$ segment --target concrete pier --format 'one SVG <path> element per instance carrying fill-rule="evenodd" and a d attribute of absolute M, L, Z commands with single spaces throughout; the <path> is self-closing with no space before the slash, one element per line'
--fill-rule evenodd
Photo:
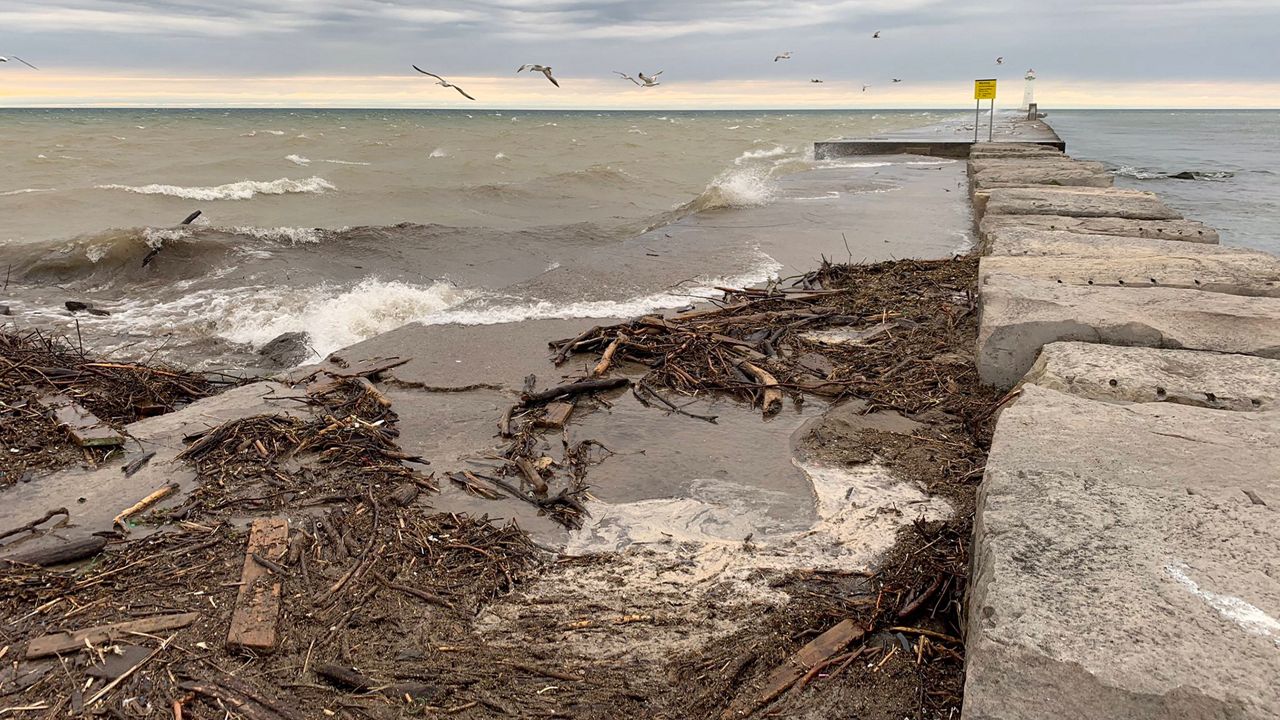
<path fill-rule="evenodd" d="M 917 130 L 909 130 L 863 138 L 838 138 L 815 143 L 815 157 L 820 160 L 851 156 L 909 154 L 964 159 L 970 157 L 971 150 L 981 150 L 993 144 L 986 142 L 988 136 L 987 117 L 984 111 L 978 132 L 979 142 L 975 143 L 974 126 L 961 123 L 946 123 Z M 992 135 L 1002 141 L 1019 144 L 1020 150 L 992 151 L 1004 153 L 1019 152 L 1023 157 L 1042 156 L 1061 156 L 1066 144 L 1045 122 L 1019 120 L 1016 115 L 997 112 Z"/>
<path fill-rule="evenodd" d="M 1214 718 L 1280 719 L 1280 475 L 1280 411 L 1280 258 L 1258 251 L 1220 247 L 1216 231 L 1182 217 L 1153 194 L 1111 189 L 1098 168 L 1026 143 L 975 147 L 969 166 L 980 248 L 978 369 L 984 381 L 1012 391 L 998 421 L 977 504 L 968 615 L 964 719 L 983 720 Z"/>

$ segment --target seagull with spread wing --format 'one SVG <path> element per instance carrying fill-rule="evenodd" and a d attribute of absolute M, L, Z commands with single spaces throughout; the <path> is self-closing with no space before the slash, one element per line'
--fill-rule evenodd
<path fill-rule="evenodd" d="M 538 64 L 526 64 L 517 69 L 517 73 L 527 70 L 531 72 L 541 72 L 555 87 L 560 87 L 558 82 L 552 75 L 552 70 L 551 66 L 545 66 Z"/>
<path fill-rule="evenodd" d="M 792 55 L 792 51 L 787 51 L 775 56 L 774 62 L 778 62 L 780 60 L 787 60 L 791 59 Z"/>
<path fill-rule="evenodd" d="M 33 69 L 40 69 L 35 66 L 19 57 L 15 56 L 11 56 L 7 57 L 3 56 L 0 56 L 0 62 L 9 62 L 11 59 L 19 62 Z"/>
<path fill-rule="evenodd" d="M 639 80 L 619 71 L 612 71 L 622 78 L 628 80 L 641 87 L 654 87 L 659 85 L 655 78 L 659 75 L 664 71 L 660 71 L 651 76 L 647 76 L 642 72 L 638 73 Z"/>
<path fill-rule="evenodd" d="M 440 76 L 423 70 L 415 65 L 411 65 L 415 70 L 425 75 L 435 78 L 440 86 L 457 90 L 462 96 L 474 101 L 475 99 L 458 86 L 450 83 Z"/>

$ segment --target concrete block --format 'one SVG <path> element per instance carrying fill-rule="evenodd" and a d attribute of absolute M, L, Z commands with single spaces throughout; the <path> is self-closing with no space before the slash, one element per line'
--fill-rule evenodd
<path fill-rule="evenodd" d="M 1055 342 L 1044 346 L 1023 382 L 1094 400 L 1121 403 L 1163 402 L 1231 411 L 1267 411 L 1280 409 L 1280 360 L 1241 355 L 1184 350 L 1124 347 L 1076 342 Z"/>
<path fill-rule="evenodd" d="M 980 287 L 980 312 L 976 360 L 982 382 L 1002 388 L 1013 387 L 1031 367 L 1041 347 L 1052 342 L 1068 340 L 1131 346 L 1203 350 L 1254 355 L 1271 358 L 1280 357 L 1280 298 L 1251 297 L 1160 287 L 1133 288 L 1067 285 L 1048 280 L 990 273 Z"/>
<path fill-rule="evenodd" d="M 1127 256 L 1113 252 L 1099 255 L 1059 255 L 1034 257 L 990 256 L 980 259 L 979 283 L 990 274 L 1006 274 L 1076 285 L 1178 288 L 1247 296 L 1280 297 L 1280 257 L 1245 253 L 1241 255 L 1223 254 L 1197 256 L 1192 254 Z"/>
<path fill-rule="evenodd" d="M 1106 188 L 1113 186 L 1113 178 L 1110 174 L 1085 168 L 1073 167 L 1029 166 L 1015 168 L 982 170 L 971 175 L 971 185 L 974 190 L 988 190 L 993 188 L 1034 186 L 1038 185 Z"/>
<path fill-rule="evenodd" d="M 1048 230 L 1127 237 L 1133 237 L 1208 244 L 1219 244 L 1219 232 L 1197 221 L 1181 219 L 1177 220 L 1142 220 L 1108 217 L 1091 218 L 1069 217 L 1061 215 L 987 215 L 981 219 L 979 226 L 979 242 L 985 246 L 996 232 L 1011 228 Z"/>
<path fill-rule="evenodd" d="M 1110 235 L 1081 233 L 1062 230 L 1048 230 L 1019 226 L 1010 226 L 997 229 L 989 233 L 984 253 L 991 256 L 1037 257 L 1048 256 L 1076 256 L 1130 258 L 1159 256 L 1194 257 L 1226 256 L 1264 260 L 1274 260 L 1276 256 L 1263 251 L 1213 244 Z"/>
<path fill-rule="evenodd" d="M 968 614 L 964 720 L 1212 719 L 1275 720 L 1280 717 L 1280 520 L 1280 413 L 1230 413 L 1170 404 L 1118 405 L 1085 400 L 1032 385 L 1001 413 L 978 498 Z"/>
<path fill-rule="evenodd" d="M 1033 156 L 1028 158 L 1014 157 L 999 157 L 971 159 L 968 165 L 968 171 L 970 175 L 996 170 L 1014 170 L 1028 168 L 1041 169 L 1045 168 L 1060 169 L 1068 168 L 1082 170 L 1089 170 L 1100 173 L 1106 173 L 1106 168 L 1102 163 L 1090 161 L 1079 161 L 1066 156 Z"/>
<path fill-rule="evenodd" d="M 1063 215 L 1071 217 L 1110 217 L 1151 220 L 1170 220 L 1182 218 L 1177 212 L 1167 206 L 1154 193 L 1113 188 L 1079 188 L 1025 187 L 1021 188 L 1000 188 L 974 193 L 975 214 L 980 216 L 991 215 Z"/>
<path fill-rule="evenodd" d="M 1052 145 L 1028 143 L 979 143 L 972 146 L 969 155 L 970 159 L 979 159 L 1013 157 L 1025 158 L 1036 157 L 1066 157 L 1060 145 Z"/>

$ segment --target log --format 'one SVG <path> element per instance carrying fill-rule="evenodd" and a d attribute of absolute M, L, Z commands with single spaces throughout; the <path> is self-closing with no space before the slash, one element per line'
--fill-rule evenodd
<path fill-rule="evenodd" d="M 524 477 L 530 484 L 533 488 L 536 496 L 545 497 L 550 487 L 530 461 L 524 458 L 520 458 L 514 461 Z"/>
<path fill-rule="evenodd" d="M 609 378 L 578 381 L 535 393 L 527 393 L 522 396 L 520 406 L 526 407 L 580 394 L 613 389 L 624 386 L 629 385 L 630 381 L 625 378 Z"/>
<path fill-rule="evenodd" d="M 545 415 L 537 420 L 536 424 L 541 427 L 556 429 L 561 429 L 566 425 L 573 412 L 575 405 L 571 402 L 554 402 L 546 405 L 545 410 Z"/>
<path fill-rule="evenodd" d="M 773 701 L 816 666 L 839 653 L 865 634 L 865 630 L 847 618 L 826 631 L 804 646 L 785 662 L 770 673 L 759 693 L 745 699 L 741 696 L 720 716 L 725 720 L 736 717 L 742 717 Z"/>
<path fill-rule="evenodd" d="M 254 521 L 251 528 L 243 566 L 240 586 L 226 641 L 227 649 L 234 650 L 240 649 L 267 652 L 275 650 L 278 643 L 277 623 L 279 618 L 282 583 L 270 570 L 252 559 L 255 554 L 268 559 L 280 558 L 286 551 L 288 542 L 288 521 L 283 518 L 263 518 Z"/>
<path fill-rule="evenodd" d="M 592 376 L 597 377 L 603 376 L 608 370 L 612 363 L 615 354 L 621 345 L 627 341 L 627 336 L 623 333 L 618 333 L 614 339 L 606 348 L 602 355 L 601 359 L 594 368 L 592 372 Z"/>
<path fill-rule="evenodd" d="M 87 644 L 96 645 L 126 638 L 131 633 L 154 633 L 178 629 L 188 626 L 201 616 L 198 612 L 156 616 L 84 629 L 76 631 L 51 634 L 34 639 L 29 643 L 25 657 L 30 659 L 55 655 L 62 652 L 77 651 L 85 648 Z"/>
<path fill-rule="evenodd" d="M 738 367 L 751 376 L 763 387 L 763 392 L 761 405 L 763 415 L 767 417 L 781 410 L 783 402 L 783 394 L 776 378 L 762 369 L 744 360 L 737 363 Z"/>
<path fill-rule="evenodd" d="M 103 550 L 107 542 L 105 538 L 97 536 L 87 536 L 76 540 L 61 542 L 57 544 L 11 554 L 0 559 L 0 565 L 11 563 L 44 567 L 58 565 L 78 561 L 95 555 Z"/>
<path fill-rule="evenodd" d="M 54 420 L 68 432 L 76 443 L 83 447 L 98 447 L 123 445 L 124 437 L 69 397 L 61 394 L 53 394 L 42 397 L 39 401 L 53 416 Z"/>
<path fill-rule="evenodd" d="M 385 408 L 390 408 L 392 404 L 391 400 L 379 390 L 365 377 L 358 377 L 352 379 L 365 393 L 371 397 L 381 406 Z"/>

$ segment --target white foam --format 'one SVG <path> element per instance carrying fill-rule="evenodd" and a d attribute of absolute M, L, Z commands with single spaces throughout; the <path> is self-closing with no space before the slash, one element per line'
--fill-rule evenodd
<path fill-rule="evenodd" d="M 290 154 L 285 157 L 285 159 L 299 166 L 306 166 L 311 163 L 311 159 L 295 154 Z"/>
<path fill-rule="evenodd" d="M 427 156 L 430 158 L 446 158 L 451 155 L 442 147 L 437 147 L 431 151 L 431 153 Z M 500 152 L 499 156 L 505 157 Z"/>
<path fill-rule="evenodd" d="M 830 161 L 823 164 L 824 168 L 848 169 L 863 168 L 871 168 L 891 166 L 895 163 L 882 161 L 855 161 L 851 162 L 837 161 Z"/>
<path fill-rule="evenodd" d="M 494 157 L 495 160 L 504 160 L 508 159 L 508 156 L 502 152 L 497 152 Z"/>
<path fill-rule="evenodd" d="M 776 158 L 793 154 L 794 151 L 782 146 L 777 146 L 767 149 L 745 151 L 734 160 L 734 164 L 740 166 L 753 161 L 759 160 Z"/>
<path fill-rule="evenodd" d="M 771 178 L 769 169 L 757 166 L 727 170 L 715 178 L 702 193 L 699 210 L 730 207 L 755 207 L 768 204 L 777 195 L 777 186 Z"/>
<path fill-rule="evenodd" d="M 175 241 L 186 238 L 192 237 L 192 231 L 186 228 L 156 228 L 148 227 L 143 229 L 143 238 L 147 245 L 155 249 L 165 242 L 171 241 Z"/>
<path fill-rule="evenodd" d="M 56 190 L 53 188 L 22 188 L 20 189 L 0 192 L 0 196 L 11 196 L 31 193 L 50 192 Z"/>
<path fill-rule="evenodd" d="M 909 165 L 921 165 L 925 166 L 944 165 L 953 164 L 959 161 L 950 159 L 936 159 L 938 160 L 909 161 L 904 164 Z"/>
<path fill-rule="evenodd" d="M 291 245 L 306 244 L 314 244 L 320 242 L 325 233 L 323 229 L 285 226 L 271 227 L 236 226 L 229 228 L 218 228 L 226 232 L 253 237 L 257 239 L 278 242 L 286 242 Z"/>
<path fill-rule="evenodd" d="M 487 325 L 538 319 L 605 318 L 625 318 L 639 316 L 659 310 L 684 306 L 695 300 L 718 297 L 723 294 L 716 287 L 748 287 L 774 278 L 783 265 L 758 250 L 757 265 L 746 273 L 731 277 L 699 278 L 695 286 L 685 286 L 680 293 L 663 292 L 622 300 L 588 300 L 565 303 L 548 301 L 524 302 L 512 298 L 491 296 L 478 298 L 472 302 L 415 319 L 426 324 L 440 324 Z"/>
<path fill-rule="evenodd" d="M 372 164 L 368 162 L 348 161 L 333 159 L 321 159 L 319 162 L 341 165 L 364 166 L 368 166 Z"/>
<path fill-rule="evenodd" d="M 250 199 L 259 194 L 276 195 L 294 193 L 322 193 L 329 190 L 337 190 L 334 186 L 321 177 L 311 177 L 301 180 L 292 180 L 284 177 L 273 181 L 259 181 L 245 180 L 217 186 L 197 186 L 189 187 L 160 184 L 133 186 L 118 184 L 97 185 L 97 189 L 120 190 L 147 195 L 163 195 L 195 200 L 243 200 Z"/>

